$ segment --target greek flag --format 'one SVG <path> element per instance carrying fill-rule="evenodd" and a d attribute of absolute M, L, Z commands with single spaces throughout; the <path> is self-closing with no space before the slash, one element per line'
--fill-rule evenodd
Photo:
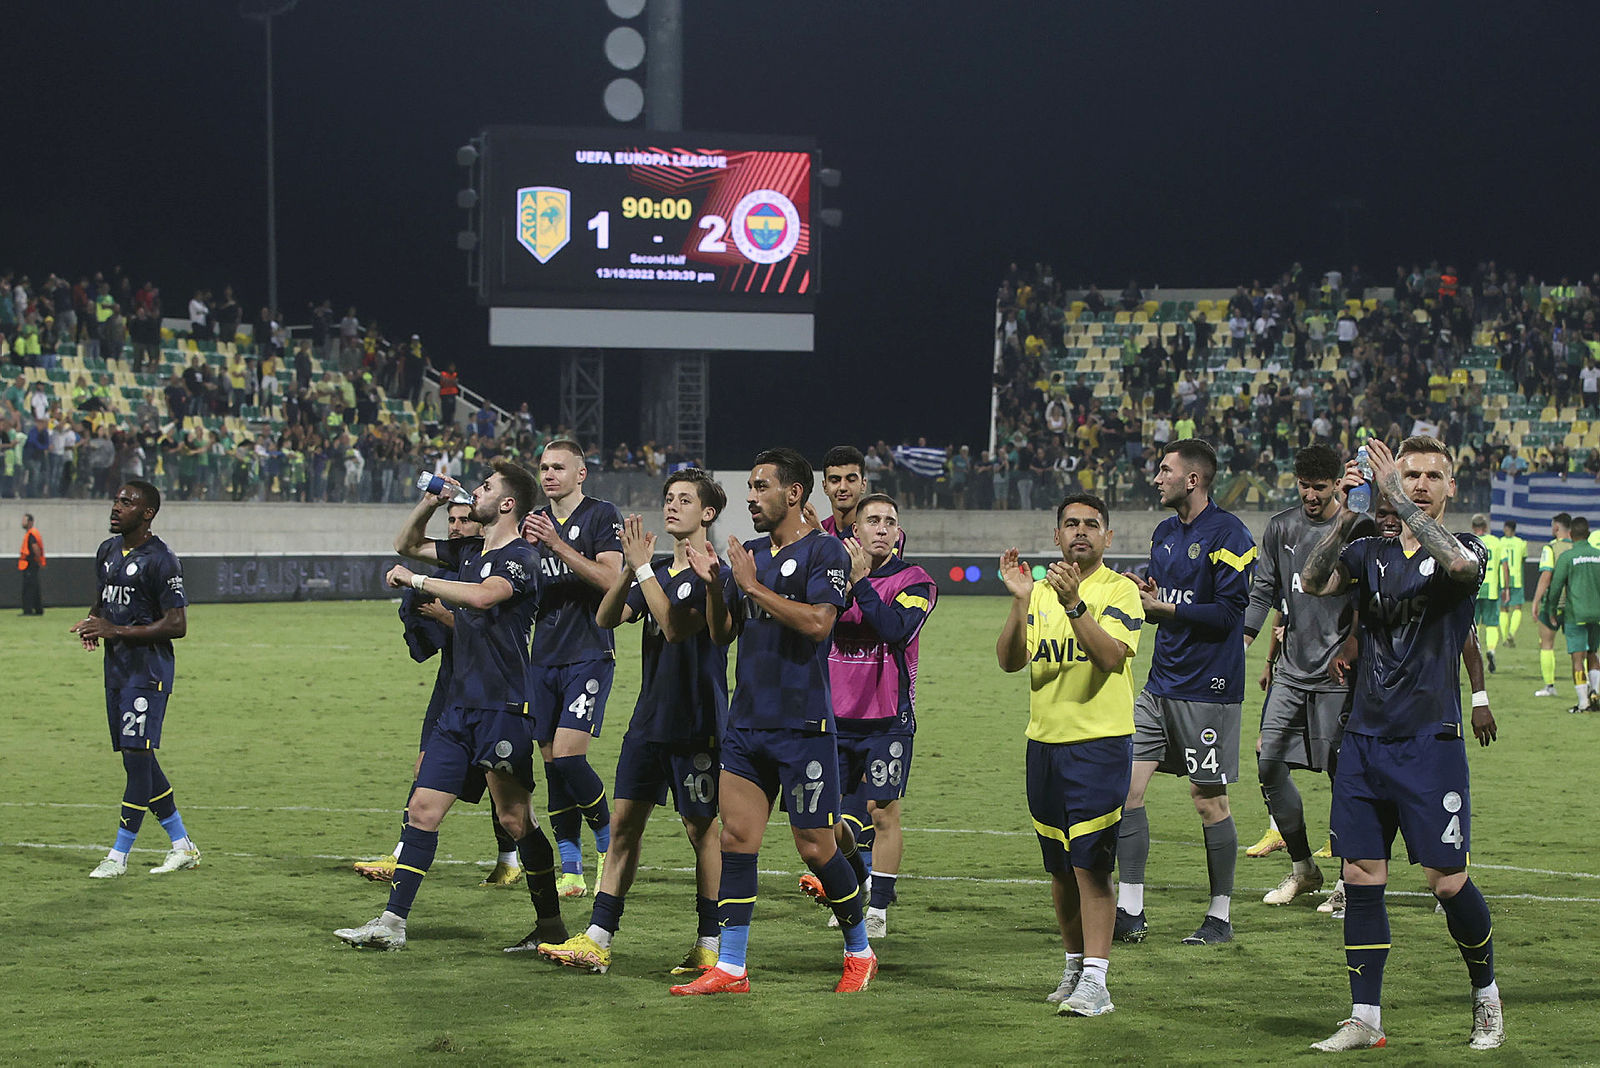
<path fill-rule="evenodd" d="M 1581 472 L 1564 476 L 1559 474 L 1541 474 L 1495 477 L 1492 483 L 1491 530 L 1497 533 L 1506 519 L 1517 522 L 1517 534 L 1529 542 L 1530 546 L 1539 547 L 1549 540 L 1550 519 L 1559 512 L 1590 518 L 1591 524 L 1600 524 L 1600 484 L 1591 476 Z"/>
<path fill-rule="evenodd" d="M 892 451 L 893 458 L 897 464 L 920 476 L 931 478 L 936 478 L 943 474 L 946 456 L 944 449 L 928 447 L 897 446 Z"/>

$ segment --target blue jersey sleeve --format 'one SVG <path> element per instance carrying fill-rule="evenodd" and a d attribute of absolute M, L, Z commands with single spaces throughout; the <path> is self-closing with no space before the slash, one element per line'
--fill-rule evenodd
<path fill-rule="evenodd" d="M 848 553 L 841 542 L 832 538 L 817 538 L 810 557 L 805 599 L 810 604 L 830 604 L 842 611 L 846 604 L 846 595 L 850 565 Z"/>
<path fill-rule="evenodd" d="M 159 558 L 152 583 L 155 587 L 155 599 L 161 616 L 176 608 L 182 608 L 188 605 L 181 563 L 175 554 L 167 551 Z"/>
<path fill-rule="evenodd" d="M 1352 541 L 1343 548 L 1339 558 L 1350 578 L 1352 586 L 1356 587 L 1359 593 L 1365 593 L 1365 578 L 1371 545 L 1369 538 L 1361 538 Z"/>
<path fill-rule="evenodd" d="M 936 598 L 936 590 L 931 582 L 914 584 L 906 587 L 897 594 L 891 603 L 885 603 L 869 579 L 863 579 L 852 587 L 851 594 L 863 617 L 884 643 L 897 650 L 903 650 L 916 636 L 927 619 Z"/>
<path fill-rule="evenodd" d="M 518 538 L 493 554 L 490 568 L 480 581 L 491 576 L 499 576 L 511 583 L 514 597 L 538 590 L 539 576 L 535 551 L 531 545 Z"/>
<path fill-rule="evenodd" d="M 1240 628 L 1250 594 L 1250 586 L 1258 551 L 1253 539 L 1242 522 L 1235 520 L 1222 527 L 1210 550 L 1208 559 L 1213 579 L 1213 600 L 1208 603 L 1182 603 L 1175 605 L 1175 618 L 1189 624 L 1209 629 L 1223 635 L 1232 633 Z"/>
<path fill-rule="evenodd" d="M 622 552 L 620 537 L 622 526 L 622 517 L 616 506 L 609 502 L 599 502 L 603 506 L 595 511 L 591 533 L 594 559 L 604 552 Z"/>

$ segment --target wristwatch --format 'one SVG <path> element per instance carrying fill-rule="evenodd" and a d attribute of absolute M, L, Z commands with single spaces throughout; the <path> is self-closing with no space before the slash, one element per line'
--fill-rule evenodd
<path fill-rule="evenodd" d="M 1087 606 L 1086 602 L 1080 599 L 1079 603 L 1073 608 L 1065 612 L 1066 617 L 1070 619 L 1075 619 L 1084 615 L 1087 610 Z"/>

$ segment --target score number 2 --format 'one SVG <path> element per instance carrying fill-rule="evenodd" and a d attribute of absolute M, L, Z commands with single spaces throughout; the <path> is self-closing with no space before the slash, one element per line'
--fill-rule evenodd
<path fill-rule="evenodd" d="M 727 251 L 727 243 L 724 239 L 727 229 L 727 222 L 721 215 L 709 214 L 700 218 L 696 224 L 698 228 L 706 232 L 697 245 L 697 251 L 709 253 L 723 253 Z M 609 210 L 602 210 L 587 221 L 587 229 L 595 233 L 596 248 L 600 250 L 610 249 L 610 222 L 611 214 Z"/>

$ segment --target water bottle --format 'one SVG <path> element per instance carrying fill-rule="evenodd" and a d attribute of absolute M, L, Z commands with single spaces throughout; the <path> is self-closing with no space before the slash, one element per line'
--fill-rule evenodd
<path fill-rule="evenodd" d="M 426 471 L 421 471 L 417 477 L 416 484 L 418 489 L 429 493 L 440 494 L 449 485 L 443 476 Z M 471 504 L 473 500 L 472 493 L 459 486 L 454 486 L 450 498 L 452 504 Z"/>
<path fill-rule="evenodd" d="M 1358 468 L 1365 481 L 1352 488 L 1347 494 L 1346 505 L 1352 511 L 1358 513 L 1366 513 L 1370 511 L 1372 502 L 1371 479 L 1372 474 L 1367 446 L 1363 445 L 1358 448 L 1356 456 Z"/>

